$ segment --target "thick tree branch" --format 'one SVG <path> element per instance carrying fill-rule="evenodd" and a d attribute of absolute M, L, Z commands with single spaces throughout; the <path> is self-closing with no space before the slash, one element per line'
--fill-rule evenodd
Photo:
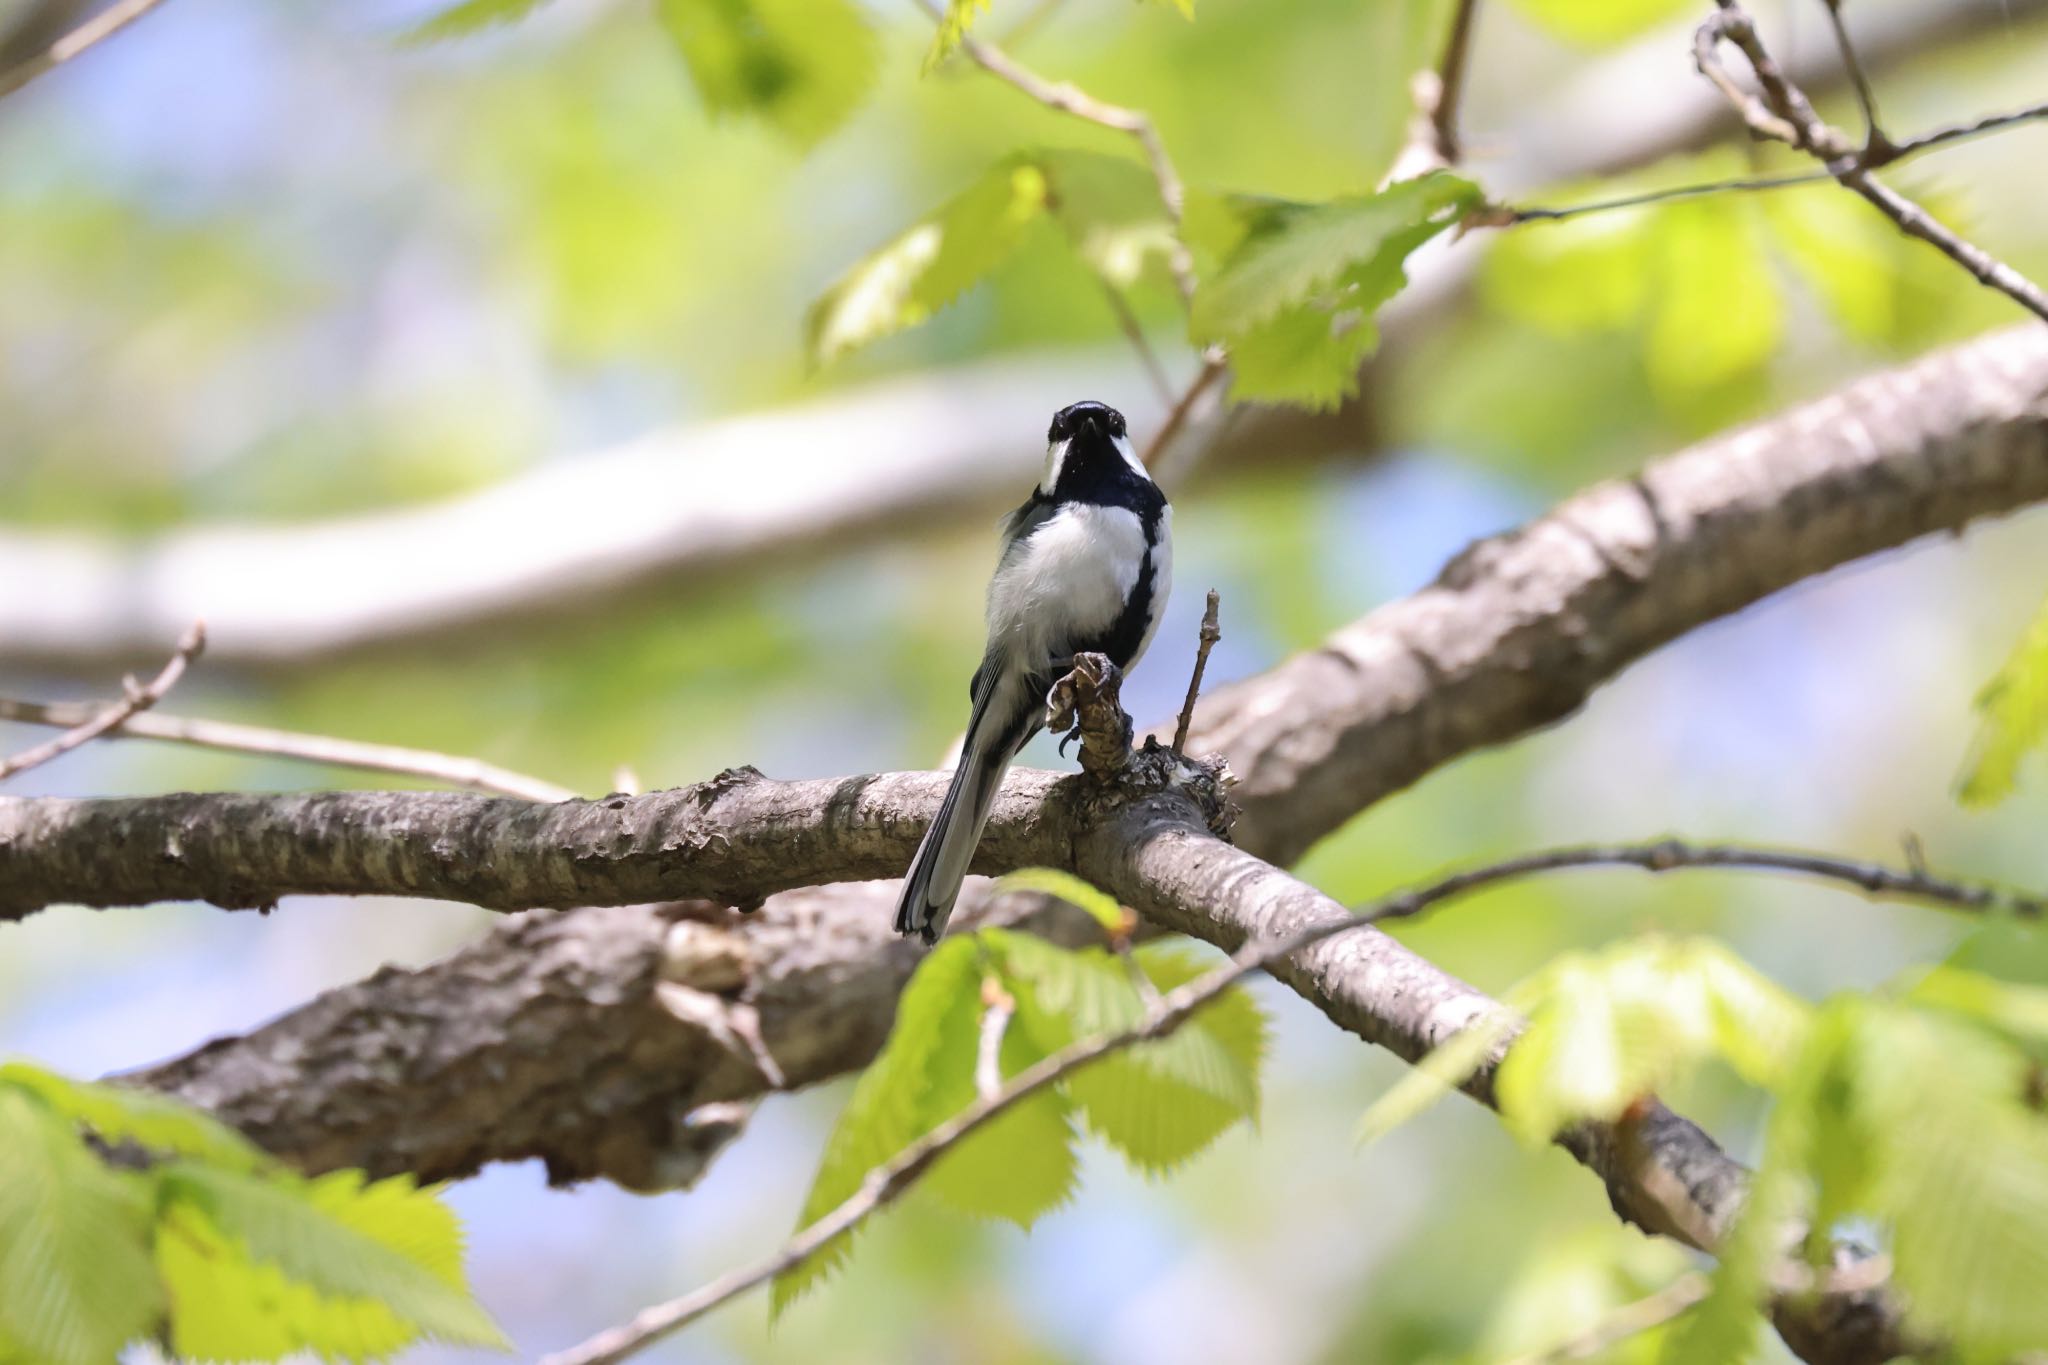
<path fill-rule="evenodd" d="M 871 883 L 781 894 L 744 919 L 700 902 L 628 906 L 514 916 L 450 958 L 417 970 L 390 969 L 331 992 L 247 1035 L 221 1039 L 181 1058 L 122 1078 L 204 1107 L 300 1169 L 316 1172 L 345 1167 L 438 1180 L 472 1175 L 486 1163 L 540 1158 L 556 1184 L 601 1177 L 640 1191 L 692 1186 L 765 1092 L 813 1084 L 867 1064 L 883 1044 L 900 993 L 924 950 L 890 932 L 894 883 Z M 965 928 L 1004 923 L 1073 946 L 1101 942 L 1101 928 L 1083 912 L 1035 897 L 1009 896 L 994 904 L 974 885 L 956 917 Z M 744 1013 L 783 1081 L 771 1087 L 755 1058 L 720 1035 L 719 1016 Z M 692 1009 L 678 1013 L 667 1001 L 677 990 L 688 992 Z"/>
<path fill-rule="evenodd" d="M 2048 328 L 2008 329 L 1857 382 L 1765 422 L 1711 440 L 1646 467 L 1636 478 L 1596 486 L 1522 528 L 1474 544 L 1423 591 L 1380 608 L 1262 676 L 1214 691 L 1197 707 L 1190 749 L 1224 754 L 1240 778 L 1238 842 L 1283 864 L 1366 807 L 1459 756 L 1566 718 L 1629 663 L 1691 629 L 1849 561 L 2048 499 Z"/>
<path fill-rule="evenodd" d="M 116 0 L 104 9 L 59 38 L 44 51 L 0 73 L 0 98 L 6 97 L 114 35 L 156 7 L 162 0 Z"/>

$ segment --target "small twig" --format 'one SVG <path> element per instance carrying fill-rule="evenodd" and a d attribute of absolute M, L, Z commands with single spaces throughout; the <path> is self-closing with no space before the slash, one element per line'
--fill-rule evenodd
<path fill-rule="evenodd" d="M 1162 403 L 1171 408 L 1176 401 L 1171 382 L 1122 291 L 1105 278 L 1101 284 L 1119 326 L 1137 354 Z"/>
<path fill-rule="evenodd" d="M 1703 1300 L 1711 1285 L 1706 1275 L 1695 1272 L 1684 1275 L 1653 1294 L 1615 1309 L 1587 1331 L 1547 1351 L 1516 1357 L 1507 1365 L 1555 1365 L 1595 1357 L 1624 1341 L 1675 1319 Z"/>
<path fill-rule="evenodd" d="M 0 99 L 7 96 L 115 34 L 156 7 L 163 0 L 116 0 L 116 2 L 61 37 L 45 51 L 0 74 Z"/>
<path fill-rule="evenodd" d="M 983 978 L 981 993 L 983 1012 L 980 1027 L 975 1074 L 976 1094 L 984 1100 L 997 1096 L 1002 1087 L 1000 1061 L 1001 1047 L 1007 1027 L 1015 1012 L 1016 1001 L 993 975 Z"/>
<path fill-rule="evenodd" d="M 1825 170 L 1768 177 L 1730 179 L 1690 184 L 1583 204 L 1558 207 L 1544 206 L 1507 206 L 1480 211 L 1472 225 L 1505 227 L 1534 222 L 1562 221 L 1589 214 L 1626 209 L 1725 192 L 1760 192 L 1829 181 L 1835 178 Z"/>
<path fill-rule="evenodd" d="M 1212 348 L 1203 354 L 1201 367 L 1173 405 L 1155 435 L 1142 454 L 1141 462 L 1158 477 L 1163 479 L 1162 458 L 1189 421 L 1195 407 L 1207 393 L 1228 372 L 1227 360 L 1220 348 Z"/>
<path fill-rule="evenodd" d="M 170 659 L 150 683 L 138 686 L 132 678 L 124 679 L 125 698 L 85 718 L 54 738 L 0 761 L 0 780 L 41 765 L 106 734 L 152 706 L 175 686 L 191 661 L 203 651 L 205 643 L 204 622 L 195 622 L 179 641 Z"/>
<path fill-rule="evenodd" d="M 2023 123 L 2048 118 L 2048 100 L 2017 110 L 1989 115 L 1972 121 L 1940 127 L 1890 146 L 1877 160 L 1866 154 L 1865 163 L 1872 166 L 1886 165 L 1930 149 L 2002 131 Z"/>
<path fill-rule="evenodd" d="M 541 1365 L 607 1365 L 627 1358 L 752 1288 L 801 1265 L 900 1196 L 946 1151 L 1031 1095 L 1116 1052 L 1167 1035 L 1246 976 L 1338 934 L 1415 914 L 1485 886 L 1539 874 L 1598 865 L 1625 865 L 1656 872 L 1699 867 L 1794 873 L 1847 884 L 1874 898 L 1900 898 L 1972 909 L 2009 909 L 2039 917 L 2048 902 L 1981 885 L 1954 882 L 1876 865 L 1822 855 L 1725 845 L 1691 845 L 1670 839 L 1656 843 L 1555 849 L 1458 872 L 1425 886 L 1380 900 L 1349 920 L 1320 923 L 1284 938 L 1248 941 L 1228 962 L 1160 996 L 1130 1029 L 1076 1041 L 1020 1071 L 993 1093 L 980 1093 L 970 1105 L 869 1172 L 858 1191 L 755 1265 L 728 1273 L 693 1292 L 644 1310 L 627 1324 L 601 1332 L 574 1348 L 545 1358 Z"/>
<path fill-rule="evenodd" d="M 1880 124 L 1874 92 L 1857 54 L 1842 11 L 1842 0 L 1823 0 L 1843 63 L 1844 68 L 1849 77 L 1865 126 L 1864 157 L 1867 165 L 1872 155 L 1889 148 L 1889 144 Z"/>
<path fill-rule="evenodd" d="M 1404 144 L 1382 181 L 1383 186 L 1458 164 L 1463 150 L 1457 126 L 1479 0 L 1457 0 L 1442 53 L 1436 67 L 1417 71 L 1409 83 L 1413 109 Z"/>
<path fill-rule="evenodd" d="M 1150 117 L 1141 112 L 1101 101 L 1071 83 L 1051 81 L 1019 63 L 1000 48 L 969 33 L 962 38 L 961 48 L 977 65 L 1047 107 L 1129 135 L 1138 142 L 1153 175 L 1162 206 L 1177 230 L 1181 221 L 1185 198 L 1183 184 Z M 1191 254 L 1176 232 L 1167 262 L 1184 303 L 1191 305 L 1196 285 Z M 913 0 L 935 22 L 943 22 L 944 12 L 936 0 Z"/>
<path fill-rule="evenodd" d="M 1776 65 L 1749 15 L 1733 0 L 1716 0 L 1721 8 L 1701 24 L 1694 37 L 1696 67 L 1720 88 L 1755 133 L 1785 143 L 1819 158 L 1839 183 L 1863 197 L 1904 231 L 1948 255 L 1982 284 L 2003 293 L 2040 318 L 2048 321 L 2048 295 L 2017 271 L 1939 223 L 1918 204 L 1878 181 L 1846 137 L 1819 116 L 1806 96 Z M 1747 91 L 1722 65 L 1718 52 L 1723 43 L 1733 44 L 1743 53 L 1763 94 Z"/>
<path fill-rule="evenodd" d="M 1207 594 L 1205 610 L 1200 626 L 1197 655 L 1189 685 L 1178 720 L 1172 746 L 1173 750 L 1184 755 L 1186 743 L 1210 651 L 1220 638 L 1219 617 L 1220 598 L 1217 590 L 1211 588 Z"/>
<path fill-rule="evenodd" d="M 141 711 L 124 717 L 109 730 L 107 738 L 154 740 L 432 779 L 460 787 L 548 804 L 575 799 L 575 791 L 475 759 L 409 748 Z M 84 724 L 99 708 L 75 703 L 37 703 L 0 698 L 0 720 L 55 726 Z"/>

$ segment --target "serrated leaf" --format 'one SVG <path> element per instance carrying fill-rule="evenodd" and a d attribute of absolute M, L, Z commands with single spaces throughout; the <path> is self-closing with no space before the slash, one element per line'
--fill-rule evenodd
<path fill-rule="evenodd" d="M 325 1296 L 285 1275 L 276 1265 L 254 1261 L 241 1243 L 223 1234 L 194 1204 L 178 1203 L 166 1209 L 158 1224 L 155 1247 L 158 1270 L 171 1300 L 170 1345 L 177 1358 L 195 1360 L 277 1360 L 302 1352 L 319 1352 L 331 1359 L 372 1360 L 388 1357 L 419 1339 L 419 1330 L 373 1298 Z"/>
<path fill-rule="evenodd" d="M 89 1153 L 76 1136 L 71 1122 L 19 1088 L 0 1085 L 0 1339 L 42 1365 L 104 1365 L 126 1343 L 144 1334 L 162 1313 L 163 1295 L 146 1252 L 151 1214 L 145 1179 L 134 1173 L 113 1170 Z"/>
<path fill-rule="evenodd" d="M 1958 799 L 1967 806 L 1987 806 L 2005 798 L 2015 789 L 2020 764 L 2025 755 L 2048 739 L 2048 603 L 2044 603 L 2009 657 L 1975 700 L 1981 721 L 1959 786 Z"/>
<path fill-rule="evenodd" d="M 1048 180 L 1048 210 L 1064 230 L 1077 256 L 1106 282 L 1121 290 L 1138 283 L 1152 263 L 1168 261 L 1175 245 L 1175 229 L 1161 202 L 1157 183 L 1149 170 L 1128 157 L 1071 149 L 1047 149 L 1033 155 Z"/>
<path fill-rule="evenodd" d="M 982 949 L 974 937 L 946 938 L 925 957 L 899 999 L 895 1023 L 880 1053 L 860 1077 L 828 1140 L 817 1174 L 797 1220 L 798 1228 L 808 1226 L 853 1195 L 871 1170 L 885 1163 L 932 1126 L 924 1120 L 924 1098 L 930 1083 L 929 1067 L 942 1046 L 944 1028 L 963 998 L 979 1003 L 979 960 Z M 776 1278 L 771 1288 L 771 1318 L 844 1261 L 851 1241 L 843 1236 L 800 1266 Z"/>
<path fill-rule="evenodd" d="M 422 43 L 465 37 L 488 28 L 517 22 L 540 8 L 548 0 L 464 0 L 442 10 L 408 30 L 401 37 L 401 42 Z"/>
<path fill-rule="evenodd" d="M 1478 201 L 1478 189 L 1455 176 L 1434 172 L 1372 194 L 1313 204 L 1205 197 L 1193 203 L 1184 230 L 1197 249 L 1198 270 L 1207 261 L 1190 315 L 1190 334 L 1198 343 L 1226 345 L 1233 359 L 1233 398 L 1290 401 L 1313 406 L 1332 405 L 1356 390 L 1355 368 L 1377 343 L 1374 313 L 1405 284 L 1404 262 L 1413 251 L 1455 221 L 1460 210 Z"/>
<path fill-rule="evenodd" d="M 850 269 L 813 304 L 806 319 L 806 351 L 813 366 L 824 366 L 842 354 L 921 322 L 1006 260 L 1042 215 L 1047 201 L 1044 171 L 1026 159 L 1005 158 L 962 193 Z"/>
<path fill-rule="evenodd" d="M 308 1180 L 281 1174 L 260 1177 L 178 1161 L 160 1169 L 159 1180 L 166 1202 L 190 1204 L 254 1261 L 274 1266 L 281 1274 L 326 1298 L 374 1300 L 425 1335 L 456 1343 L 503 1347 L 502 1333 L 464 1288 L 459 1271 L 459 1230 L 451 1214 L 432 1196 L 400 1178 L 365 1186 L 359 1173 L 343 1171 Z"/>
<path fill-rule="evenodd" d="M 75 1123 L 82 1124 L 110 1143 L 132 1142 L 153 1152 L 187 1156 L 230 1169 L 254 1170 L 268 1163 L 269 1158 L 244 1137 L 200 1111 L 156 1094 L 114 1084 L 75 1081 L 24 1062 L 0 1063 L 0 1087 L 10 1084 L 20 1087 Z"/>
<path fill-rule="evenodd" d="M 1017 893 L 1033 893 L 1047 895 L 1072 905 L 1086 912 L 1110 934 L 1121 934 L 1124 929 L 1124 911 L 1116 899 L 1074 874 L 1051 868 L 1027 868 L 1005 875 L 990 887 L 991 897 Z"/>
<path fill-rule="evenodd" d="M 678 48 L 707 111 L 715 118 L 742 116 L 761 118 L 801 147 L 811 146 L 832 131 L 852 113 L 870 88 L 878 66 L 879 42 L 862 9 L 851 0 L 657 0 L 658 18 Z"/>
<path fill-rule="evenodd" d="M 1068 1077 L 1064 1085 L 1090 1130 L 1119 1150 L 1138 1168 L 1154 1175 L 1192 1158 L 1236 1122 L 1258 1117 L 1259 1073 L 1268 1041 L 1263 1012 L 1247 993 L 1233 989 L 1165 1038 L 1128 1049 Z M 1046 1052 L 1075 1040 L 1125 1030 L 1141 1017 L 1147 1005 L 1125 963 L 1100 949 L 1065 951 L 1029 936 L 990 931 L 991 946 L 1002 954 L 1006 980 L 1019 1000 L 1018 1025 Z M 1202 973 L 1202 964 L 1166 945 L 1154 945 L 1135 955 L 1136 964 L 1156 991 L 1169 991 Z"/>
<path fill-rule="evenodd" d="M 1906 998 L 1923 1005 L 1956 1013 L 1976 1020 L 2012 1037 L 2034 1042 L 2048 1041 L 2048 987 L 2021 985 L 1951 966 L 1940 966 L 1929 971 L 1907 991 Z"/>

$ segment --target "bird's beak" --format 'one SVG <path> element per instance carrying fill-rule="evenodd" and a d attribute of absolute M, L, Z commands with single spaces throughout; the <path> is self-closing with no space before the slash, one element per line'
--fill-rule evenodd
<path fill-rule="evenodd" d="M 1083 425 L 1094 431 L 1100 436 L 1101 432 L 1098 414 L 1091 412 L 1082 414 L 1080 419 Z"/>

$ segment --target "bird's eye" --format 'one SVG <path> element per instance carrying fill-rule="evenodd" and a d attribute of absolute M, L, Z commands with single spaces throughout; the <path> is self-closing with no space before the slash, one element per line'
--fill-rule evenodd
<path fill-rule="evenodd" d="M 1111 433 L 1114 437 L 1123 437 L 1126 433 L 1125 421 L 1120 413 L 1112 412 L 1109 417 L 1109 425 Z"/>
<path fill-rule="evenodd" d="M 1055 443 L 1067 438 L 1068 434 L 1064 427 L 1061 416 L 1056 415 L 1049 428 L 1048 435 L 1048 444 Z"/>

